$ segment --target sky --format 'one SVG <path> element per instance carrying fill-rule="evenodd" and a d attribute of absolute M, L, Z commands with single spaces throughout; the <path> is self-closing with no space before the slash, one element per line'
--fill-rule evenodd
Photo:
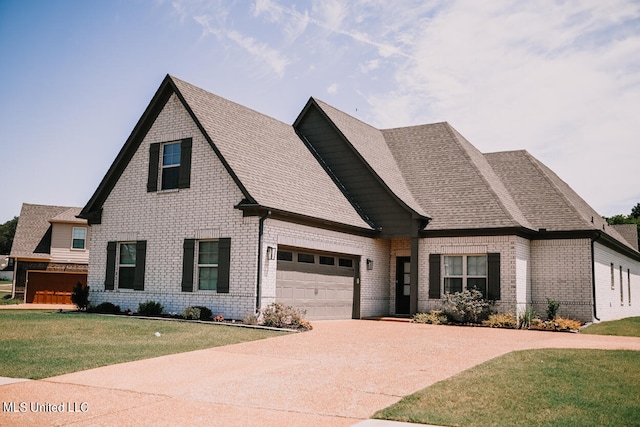
<path fill-rule="evenodd" d="M 640 0 L 525 1 L 421 0 L 288 1 L 282 0 L 0 0 L 0 225 L 20 214 L 21 203 L 85 206 L 144 111 L 167 73 L 291 125 L 311 95 L 380 129 L 447 121 L 483 153 L 525 149 L 548 166 L 602 215 L 628 214 L 640 198 Z"/>

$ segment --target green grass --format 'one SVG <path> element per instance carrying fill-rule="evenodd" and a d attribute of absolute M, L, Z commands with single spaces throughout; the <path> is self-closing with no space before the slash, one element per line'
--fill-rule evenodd
<path fill-rule="evenodd" d="M 581 331 L 581 333 L 587 334 L 608 335 L 625 336 L 640 337 L 640 317 L 632 317 L 619 320 L 603 322 L 591 325 Z"/>
<path fill-rule="evenodd" d="M 37 379 L 123 362 L 231 344 L 277 336 L 281 332 L 218 325 L 131 318 L 123 316 L 102 316 L 79 313 L 65 313 L 19 310 L 0 310 L 0 376 Z M 160 337 L 155 337 L 155 332 L 160 332 Z"/>
<path fill-rule="evenodd" d="M 373 418 L 441 425 L 476 426 L 640 426 L 640 352 L 624 351 L 547 349 L 515 352 L 494 359 L 404 398 L 398 403 L 376 413 Z"/>

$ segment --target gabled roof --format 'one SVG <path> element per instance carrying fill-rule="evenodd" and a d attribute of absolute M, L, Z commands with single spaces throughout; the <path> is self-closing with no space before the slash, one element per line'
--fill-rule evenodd
<path fill-rule="evenodd" d="M 430 214 L 416 200 L 406 183 L 397 165 L 381 131 L 315 98 L 311 98 L 310 102 L 315 103 L 336 128 L 352 146 L 374 175 L 377 175 L 379 179 L 403 205 L 420 216 L 430 219 Z"/>
<path fill-rule="evenodd" d="M 81 208 L 29 204 L 24 203 L 21 210 L 11 250 L 10 257 L 48 260 L 50 257 L 52 219 L 57 217 L 66 218 L 75 213 L 79 213 Z M 79 223 L 86 224 L 86 220 L 81 220 L 74 218 L 74 223 Z"/>
<path fill-rule="evenodd" d="M 244 195 L 243 205 L 260 207 L 368 230 L 372 229 L 358 214 L 300 140 L 291 126 L 238 104 L 225 99 L 171 76 L 168 74 L 100 185 L 79 216 L 89 218 L 96 214 L 99 210 L 153 123 L 171 95 L 176 94 Z"/>
<path fill-rule="evenodd" d="M 615 224 L 610 226 L 621 235 L 628 243 L 632 247 L 636 250 L 639 250 L 640 246 L 639 244 L 638 229 L 636 224 Z"/>
<path fill-rule="evenodd" d="M 87 220 L 76 217 L 80 214 L 82 208 L 77 207 L 73 207 L 75 208 L 70 208 L 63 212 L 50 219 L 49 222 L 54 223 L 80 224 L 87 224 Z"/>
<path fill-rule="evenodd" d="M 613 228 L 583 199 L 565 182 L 550 169 L 525 150 L 520 150 L 485 154 L 486 159 L 500 178 L 535 230 L 543 229 L 549 231 L 595 230 L 602 231 L 626 246 L 632 247 L 620 233 Z"/>
<path fill-rule="evenodd" d="M 409 187 L 422 207 L 432 215 L 433 219 L 426 230 L 445 230 L 511 228 L 531 228 L 531 226 L 482 154 L 447 123 L 425 125 L 383 130 L 382 133 Z"/>

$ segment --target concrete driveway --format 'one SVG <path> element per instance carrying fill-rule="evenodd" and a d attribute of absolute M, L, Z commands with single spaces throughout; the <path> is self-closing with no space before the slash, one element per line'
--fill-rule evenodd
<path fill-rule="evenodd" d="M 0 425 L 24 426 L 43 425 L 80 425 L 84 426 L 141 425 L 167 426 L 184 425 L 265 426 L 350 426 L 370 417 L 374 412 L 395 402 L 404 396 L 499 355 L 516 350 L 539 348 L 587 348 L 640 350 L 640 338 L 593 336 L 576 334 L 445 326 L 420 325 L 398 322 L 364 321 L 315 321 L 313 331 L 257 341 L 109 366 L 41 380 L 0 385 L 0 401 L 13 403 L 16 411 L 26 407 L 26 412 L 0 412 Z M 64 412 L 52 412 L 54 407 Z"/>

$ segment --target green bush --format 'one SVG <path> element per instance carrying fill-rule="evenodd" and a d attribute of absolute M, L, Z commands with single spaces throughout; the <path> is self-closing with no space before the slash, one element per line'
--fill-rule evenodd
<path fill-rule="evenodd" d="M 447 317 L 442 310 L 435 310 L 425 313 L 416 313 L 413 317 L 411 321 L 413 323 L 431 324 L 438 325 L 443 324 L 447 324 Z"/>
<path fill-rule="evenodd" d="M 533 306 L 527 305 L 524 312 L 520 313 L 518 317 L 518 323 L 517 327 L 520 329 L 526 329 L 530 328 L 533 322 L 539 317 L 535 310 L 531 307 Z"/>
<path fill-rule="evenodd" d="M 547 298 L 547 302 L 548 304 L 546 314 L 547 312 L 547 320 L 552 320 L 556 318 L 559 307 L 561 303 L 558 301 L 552 300 Z"/>
<path fill-rule="evenodd" d="M 75 286 L 72 293 L 71 298 L 72 302 L 76 305 L 79 310 L 85 310 L 89 304 L 89 286 L 83 286 L 79 281 Z"/>
<path fill-rule="evenodd" d="M 448 293 L 444 295 L 443 310 L 449 321 L 457 323 L 480 323 L 489 317 L 489 303 L 483 299 L 482 293 L 474 289 L 471 290 L 466 290 L 452 294 Z"/>
<path fill-rule="evenodd" d="M 204 306 L 193 306 L 201 311 L 200 312 L 199 320 L 209 320 L 211 319 L 213 314 L 212 312 L 213 311 L 208 308 Z"/>
<path fill-rule="evenodd" d="M 157 316 L 161 315 L 164 309 L 161 303 L 149 300 L 139 304 L 138 310 L 138 314 L 142 316 Z"/>
<path fill-rule="evenodd" d="M 495 314 L 491 314 L 488 319 L 482 322 L 483 325 L 486 326 L 498 328 L 516 328 L 518 323 L 516 317 L 512 312 L 501 314 L 499 313 Z"/>
<path fill-rule="evenodd" d="M 199 320 L 201 315 L 201 311 L 199 308 L 190 306 L 185 309 L 181 315 L 184 319 L 191 320 Z"/>
<path fill-rule="evenodd" d="M 307 311 L 288 306 L 277 303 L 272 303 L 262 310 L 262 325 L 270 327 L 308 330 L 312 329 L 311 324 L 303 318 Z"/>
<path fill-rule="evenodd" d="M 118 314 L 122 313 L 120 307 L 109 302 L 105 302 L 101 303 L 97 306 L 88 308 L 88 311 L 93 313 L 108 314 Z"/>

